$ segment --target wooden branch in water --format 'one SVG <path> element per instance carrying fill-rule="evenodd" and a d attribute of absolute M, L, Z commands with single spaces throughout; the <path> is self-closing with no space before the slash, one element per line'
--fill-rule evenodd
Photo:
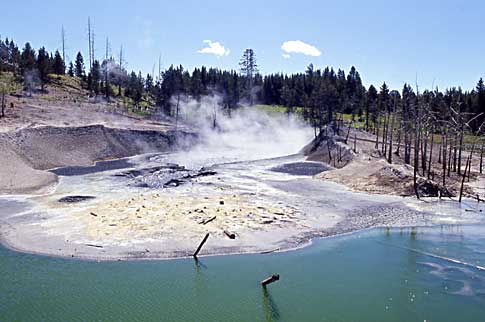
<path fill-rule="evenodd" d="M 210 234 L 208 233 L 207 233 L 202 241 L 199 245 L 197 249 L 193 255 L 193 257 L 197 257 L 198 254 L 203 246 L 206 242 Z"/>
<path fill-rule="evenodd" d="M 280 278 L 279 274 L 273 274 L 273 275 L 267 278 L 262 281 L 261 280 L 261 284 L 264 288 L 265 287 L 270 284 L 274 282 L 279 280 Z"/>

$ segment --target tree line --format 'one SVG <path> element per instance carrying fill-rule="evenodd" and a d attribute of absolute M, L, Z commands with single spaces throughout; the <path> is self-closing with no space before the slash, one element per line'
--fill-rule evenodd
<path fill-rule="evenodd" d="M 49 74 L 66 75 L 78 78 L 92 96 L 104 95 L 107 99 L 114 96 L 130 97 L 136 108 L 144 97 L 150 97 L 157 109 L 170 116 L 178 116 L 180 98 L 185 95 L 197 100 L 206 95 L 217 95 L 221 97 L 221 103 L 228 112 L 242 105 L 252 105 L 256 103 L 285 106 L 289 113 L 297 113 L 313 126 L 316 136 L 329 127 L 340 128 L 343 113 L 351 115 L 350 123 L 361 121 L 366 131 L 373 133 L 375 138 L 375 148 L 392 164 L 394 156 L 402 157 L 404 162 L 413 166 L 415 173 L 415 183 L 418 175 L 431 179 L 439 177 L 444 187 L 451 173 L 470 177 L 472 153 L 480 153 L 480 171 L 481 173 L 484 148 L 483 141 L 476 141 L 483 133 L 483 126 L 485 119 L 485 82 L 480 78 L 475 88 L 468 91 L 455 87 L 441 91 L 437 88 L 420 92 L 417 84 L 413 87 L 406 83 L 401 90 L 391 90 L 385 82 L 377 88 L 373 85 L 365 87 L 358 71 L 352 66 L 347 73 L 339 68 L 336 72 L 333 68 L 316 69 L 313 65 L 309 65 L 305 72 L 288 75 L 279 73 L 262 76 L 259 72 L 255 52 L 251 49 L 244 50 L 238 70 L 221 70 L 216 68 L 198 67 L 190 71 L 181 66 L 171 66 L 157 75 L 128 72 L 123 65 L 123 52 L 121 48 L 118 60 L 108 54 L 108 39 L 106 43 L 106 56 L 101 60 L 95 59 L 93 50 L 94 44 L 90 39 L 89 62 L 88 68 L 81 52 L 77 53 L 75 60 L 66 66 L 65 55 L 57 51 L 49 53 L 43 46 L 36 51 L 28 42 L 20 49 L 11 39 L 0 40 L 0 73 L 8 72 L 24 84 L 24 89 L 31 89 L 39 85 L 43 91 L 49 80 Z M 6 86 L 2 86 L 2 115 L 4 108 Z M 468 134 L 475 140 L 466 148 L 465 143 Z M 436 162 L 441 166 L 441 174 L 436 173 Z M 462 158 L 467 149 L 470 160 Z M 436 142 L 440 143 L 436 151 Z"/>
<path fill-rule="evenodd" d="M 383 112 L 392 110 L 395 97 L 398 110 L 408 110 L 410 97 L 417 95 L 407 83 L 400 92 L 391 89 L 384 83 L 377 89 L 373 84 L 367 88 L 363 86 L 360 74 L 355 67 L 351 67 L 348 73 L 340 69 L 336 71 L 330 67 L 316 69 L 310 64 L 305 72 L 288 75 L 279 73 L 262 76 L 258 71 L 255 54 L 252 49 L 247 49 L 243 54 L 239 70 L 223 70 L 202 66 L 189 71 L 182 66 L 171 66 L 158 75 L 129 72 L 123 67 L 122 50 L 118 61 L 107 53 L 105 58 L 101 60 L 89 57 L 90 68 L 85 66 L 85 60 L 81 52 L 77 53 L 74 61 L 67 65 L 58 49 L 52 55 L 43 46 L 36 51 L 28 42 L 20 50 L 13 40 L 0 40 L 0 72 L 11 72 L 26 83 L 37 81 L 42 88 L 49 81 L 48 74 L 67 75 L 81 79 L 85 87 L 94 95 L 104 95 L 108 97 L 118 95 L 130 97 L 137 104 L 145 94 L 153 97 L 155 104 L 168 114 L 175 113 L 171 98 L 178 95 L 186 95 L 198 99 L 204 95 L 217 94 L 221 96 L 224 107 L 228 109 L 236 108 L 240 105 L 257 103 L 286 106 L 290 113 L 298 109 L 303 115 L 317 130 L 334 120 L 336 113 L 347 113 L 364 119 L 366 129 L 378 127 Z M 463 113 L 479 114 L 485 112 L 485 88 L 481 78 L 476 88 L 470 91 L 464 91 L 460 88 L 451 88 L 442 92 L 437 89 L 420 94 L 432 108 L 433 113 L 453 104 L 459 104 Z M 485 117 L 481 116 L 470 125 L 475 130 Z"/>

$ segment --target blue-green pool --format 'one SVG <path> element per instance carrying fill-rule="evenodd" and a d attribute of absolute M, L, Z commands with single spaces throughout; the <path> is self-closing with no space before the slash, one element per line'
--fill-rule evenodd
<path fill-rule="evenodd" d="M 19 253 L 0 247 L 0 321 L 109 321 L 399 321 L 485 321 L 485 271 L 479 268 L 485 266 L 485 226 L 444 226 L 432 228 L 400 229 L 378 229 L 340 237 L 317 240 L 312 246 L 291 252 L 257 255 L 224 256 L 203 258 L 197 263 L 190 259 L 164 261 L 94 262 L 60 259 Z M 280 273 L 281 280 L 269 286 L 265 293 L 258 282 L 272 273 Z"/>

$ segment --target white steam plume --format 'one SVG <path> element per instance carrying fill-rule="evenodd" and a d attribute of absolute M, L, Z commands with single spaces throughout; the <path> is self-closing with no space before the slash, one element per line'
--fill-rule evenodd
<path fill-rule="evenodd" d="M 177 161 L 187 167 L 194 168 L 227 162 L 256 160 L 284 156 L 298 153 L 312 138 L 312 132 L 311 128 L 295 117 L 277 113 L 270 114 L 253 107 L 242 107 L 235 110 L 231 110 L 230 115 L 220 104 L 222 100 L 219 96 L 206 96 L 199 101 L 186 97 L 180 102 L 180 117 L 182 121 L 197 131 L 200 137 L 200 143 L 187 152 L 179 154 Z"/>

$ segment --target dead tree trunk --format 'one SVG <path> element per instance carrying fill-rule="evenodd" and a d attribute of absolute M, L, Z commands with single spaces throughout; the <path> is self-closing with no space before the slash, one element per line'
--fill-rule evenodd
<path fill-rule="evenodd" d="M 480 161 L 479 170 L 480 174 L 483 174 L 482 169 L 483 162 L 484 148 L 485 142 L 482 142 L 480 156 Z"/>
<path fill-rule="evenodd" d="M 434 136 L 434 127 L 432 127 L 431 134 L 430 152 L 429 156 L 428 169 L 428 178 L 429 180 L 431 176 L 432 160 L 433 154 Z"/>
<path fill-rule="evenodd" d="M 414 154 L 414 167 L 413 180 L 414 188 L 417 199 L 420 199 L 419 194 L 417 180 L 418 171 L 419 163 L 419 147 L 420 143 L 419 136 L 420 129 L 419 118 L 419 105 L 417 108 L 417 123 L 415 127 L 415 133 Z"/>
<path fill-rule="evenodd" d="M 384 156 L 384 158 L 387 154 L 387 145 L 388 127 L 388 112 L 386 107 L 386 111 L 384 117 L 384 124 L 382 140 L 383 146 L 382 144 L 381 150 Z"/>
<path fill-rule="evenodd" d="M 447 134 L 447 130 L 446 127 L 443 133 L 442 153 L 443 157 L 442 163 L 443 169 L 442 179 L 443 181 L 443 187 L 447 186 L 446 185 L 446 177 L 447 163 L 446 159 L 447 151 L 447 145 L 448 141 Z"/>
<path fill-rule="evenodd" d="M 119 64 L 120 72 L 122 72 L 123 68 L 123 46 L 120 47 Z M 119 79 L 118 90 L 118 96 L 122 96 L 122 90 L 121 83 L 122 83 Z"/>
<path fill-rule="evenodd" d="M 456 172 L 457 172 L 457 153 L 456 138 L 455 138 L 453 150 L 453 171 Z"/>
<path fill-rule="evenodd" d="M 473 148 L 470 152 L 469 159 L 470 157 L 470 163 L 468 169 L 467 178 L 467 182 L 470 182 L 470 177 L 472 164 L 473 156 L 473 151 L 474 153 Z"/>
<path fill-rule="evenodd" d="M 462 157 L 463 141 L 464 137 L 463 132 L 464 134 L 464 128 L 462 124 L 460 131 L 459 142 L 458 159 L 458 164 L 457 173 L 460 174 L 461 174 L 461 161 Z"/>
<path fill-rule="evenodd" d="M 423 177 L 426 173 L 427 167 L 427 149 L 429 133 L 426 129 L 426 132 L 422 137 L 421 152 L 421 160 L 423 173 Z"/>
<path fill-rule="evenodd" d="M 449 147 L 448 162 L 447 171 L 448 169 L 448 177 L 452 176 L 451 175 L 451 165 L 452 151 L 452 147 L 450 143 Z"/>
<path fill-rule="evenodd" d="M 176 112 L 176 119 L 175 130 L 179 129 L 178 128 L 179 111 L 180 96 L 180 92 L 177 97 Z"/>
<path fill-rule="evenodd" d="M 347 136 L 346 134 L 345 144 L 348 144 L 348 139 L 349 137 L 352 124 L 352 121 L 351 121 L 348 127 Z"/>
<path fill-rule="evenodd" d="M 2 91 L 2 95 L 1 108 L 1 116 L 2 118 L 5 117 L 5 91 Z"/>
<path fill-rule="evenodd" d="M 379 133 L 380 119 L 379 112 L 377 115 L 376 134 L 375 132 L 376 138 L 375 145 L 375 149 L 378 150 L 379 148 L 378 143 L 379 145 Z"/>
<path fill-rule="evenodd" d="M 438 163 L 441 164 L 441 151 L 443 147 L 443 136 L 441 136 L 441 140 L 438 151 Z"/>
<path fill-rule="evenodd" d="M 356 145 L 357 137 L 356 133 L 354 133 L 354 145 L 353 149 L 354 153 L 357 153 Z"/>
<path fill-rule="evenodd" d="M 388 157 L 388 161 L 391 165 L 392 163 L 392 159 L 393 139 L 393 135 L 395 119 L 396 107 L 396 99 L 398 98 L 395 98 L 394 101 L 392 114 L 392 118 L 390 132 Z"/>
<path fill-rule="evenodd" d="M 459 198 L 459 202 L 463 201 L 462 200 L 463 192 L 464 188 L 464 184 L 468 168 L 471 167 L 471 157 L 474 149 L 474 145 L 473 143 L 471 150 L 471 151 L 468 157 L 465 165 L 465 169 L 463 174 L 461 184 Z"/>

